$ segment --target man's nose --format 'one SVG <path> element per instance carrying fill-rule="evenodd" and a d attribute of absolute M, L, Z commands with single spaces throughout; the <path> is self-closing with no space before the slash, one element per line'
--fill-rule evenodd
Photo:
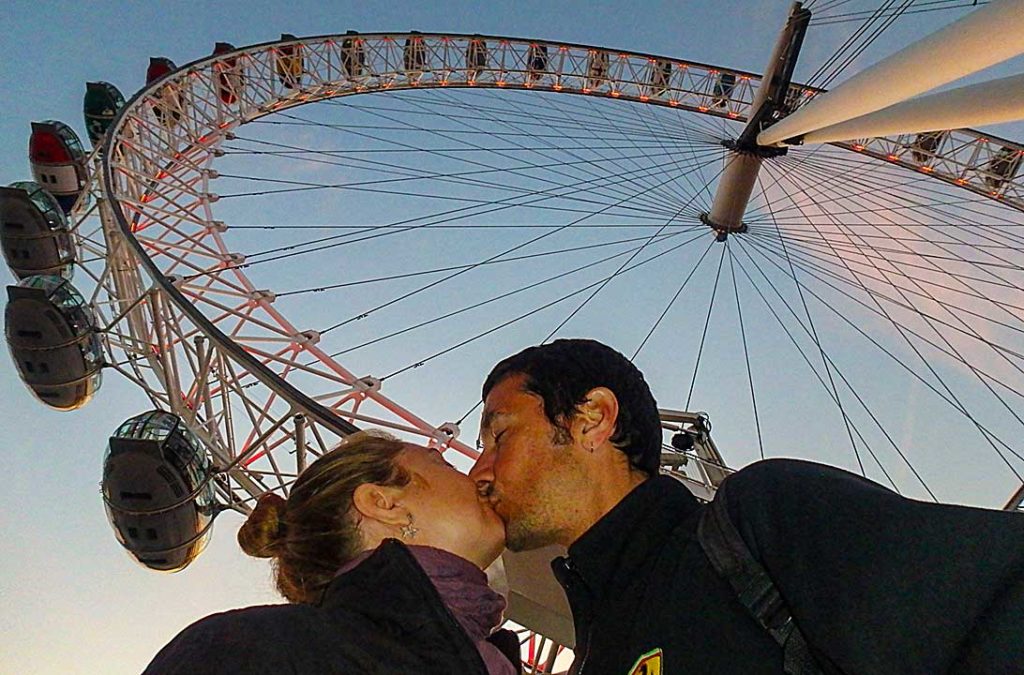
<path fill-rule="evenodd" d="M 479 456 L 468 474 L 477 486 L 480 491 L 488 490 L 494 479 L 493 468 L 493 454 L 484 450 Z"/>

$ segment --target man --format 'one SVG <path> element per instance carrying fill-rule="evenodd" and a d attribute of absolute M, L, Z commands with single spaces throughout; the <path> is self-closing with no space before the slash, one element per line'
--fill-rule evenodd
<path fill-rule="evenodd" d="M 508 548 L 515 551 L 562 543 L 569 553 L 551 564 L 567 595 L 576 627 L 576 675 L 740 673 L 1024 673 L 1024 515 L 916 502 L 842 470 L 796 460 L 768 460 L 739 471 L 724 482 L 713 508 L 702 505 L 676 479 L 658 475 L 662 436 L 655 402 L 641 374 L 623 355 L 593 340 L 561 340 L 510 356 L 494 368 L 483 385 L 482 453 L 470 474 L 506 524 Z M 774 600 L 766 627 L 754 618 L 759 600 L 730 573 L 718 573 L 710 558 L 705 511 L 724 515 L 756 569 L 766 572 Z"/>

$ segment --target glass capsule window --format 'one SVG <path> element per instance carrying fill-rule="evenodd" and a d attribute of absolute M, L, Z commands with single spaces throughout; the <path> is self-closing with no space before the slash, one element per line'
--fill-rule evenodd
<path fill-rule="evenodd" d="M 85 150 L 81 141 L 72 129 L 64 123 L 57 120 L 48 120 L 43 123 L 53 125 L 57 134 L 67 145 L 74 159 L 78 160 L 85 156 Z"/>
<path fill-rule="evenodd" d="M 159 443 L 163 459 L 169 463 L 185 481 L 189 492 L 195 491 L 201 485 L 205 484 L 196 496 L 196 500 L 201 510 L 212 508 L 214 502 L 213 485 L 207 480 L 212 472 L 212 466 L 203 444 L 178 416 L 164 411 L 154 410 L 129 419 L 120 425 L 114 434 L 114 438 L 155 441 Z M 107 456 L 111 451 L 108 445 Z"/>

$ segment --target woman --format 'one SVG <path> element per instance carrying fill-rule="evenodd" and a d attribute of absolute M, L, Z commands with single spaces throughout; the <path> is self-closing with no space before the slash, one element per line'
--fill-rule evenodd
<path fill-rule="evenodd" d="M 185 629 L 155 657 L 146 674 L 197 673 L 467 673 L 485 675 L 513 675 L 520 672 L 517 641 L 510 631 L 491 632 L 500 622 L 505 600 L 488 587 L 483 569 L 495 560 L 505 545 L 502 521 L 478 495 L 473 482 L 446 462 L 438 451 L 402 442 L 388 436 L 360 433 L 309 466 L 296 481 L 287 500 L 272 494 L 264 495 L 237 535 L 241 546 L 250 555 L 275 559 L 277 588 L 291 604 L 251 607 L 210 616 Z"/>

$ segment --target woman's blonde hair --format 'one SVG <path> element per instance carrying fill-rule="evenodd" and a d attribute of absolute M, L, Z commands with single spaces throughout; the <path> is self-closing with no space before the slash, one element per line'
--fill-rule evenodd
<path fill-rule="evenodd" d="M 342 444 L 313 462 L 297 479 L 287 500 L 274 493 L 264 494 L 237 534 L 241 549 L 251 556 L 274 559 L 277 588 L 292 603 L 316 604 L 340 568 L 361 552 L 362 542 L 357 519 L 352 508 L 353 495 L 358 486 L 367 483 L 388 486 L 405 486 L 412 476 L 395 461 L 405 447 L 402 442 L 387 434 L 360 432 L 350 437 Z"/>

